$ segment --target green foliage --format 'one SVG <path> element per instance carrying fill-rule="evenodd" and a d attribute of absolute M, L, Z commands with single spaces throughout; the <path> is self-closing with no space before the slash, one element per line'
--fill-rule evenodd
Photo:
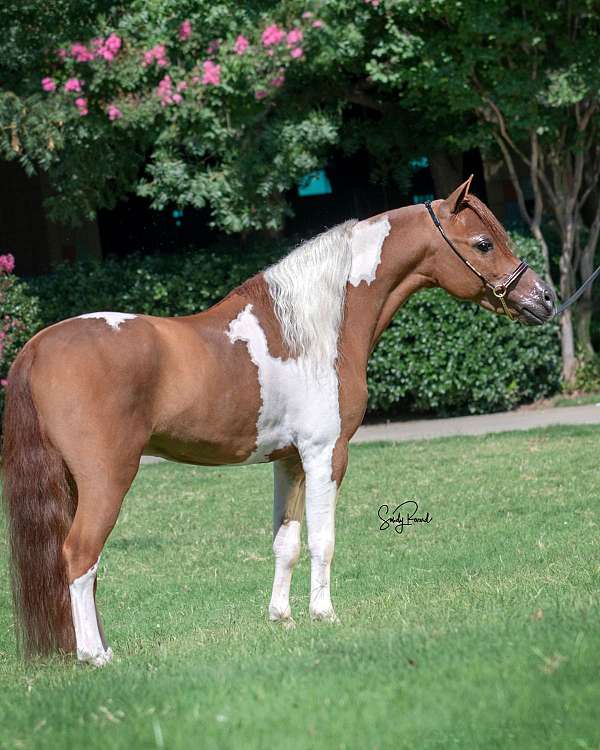
<path fill-rule="evenodd" d="M 580 356 L 578 365 L 574 381 L 568 390 L 584 392 L 585 393 L 595 393 L 600 391 L 600 355 L 596 355 L 592 357 L 588 356 Z"/>
<path fill-rule="evenodd" d="M 383 335 L 369 363 L 369 404 L 371 409 L 381 412 L 412 410 L 442 414 L 463 413 L 482 413 L 512 408 L 520 403 L 550 395 L 558 390 L 560 383 L 560 353 L 557 324 L 548 324 L 540 328 L 530 328 L 510 322 L 505 317 L 493 316 L 468 303 L 460 303 L 441 290 L 431 290 L 417 295 L 408 301 Z M 535 241 L 514 235 L 517 253 L 535 267 L 540 265 L 539 249 Z"/>
<path fill-rule="evenodd" d="M 191 314 L 203 310 L 216 303 L 235 287 L 282 254 L 273 243 L 268 246 L 255 245 L 242 255 L 237 248 L 214 250 L 196 250 L 169 256 L 129 256 L 123 259 L 108 259 L 102 262 L 84 261 L 61 265 L 51 274 L 31 279 L 30 284 L 39 298 L 43 317 L 46 325 L 87 312 L 103 310 L 116 310 L 163 316 Z"/>
<path fill-rule="evenodd" d="M 16 356 L 22 347 L 36 332 L 42 325 L 38 300 L 32 292 L 31 288 L 23 281 L 11 274 L 1 273 L 0 278 L 0 415 L 3 409 L 4 399 L 4 387 L 9 369 Z"/>
<path fill-rule="evenodd" d="M 163 0 L 123 3 L 101 0 L 43 2 L 28 0 L 24 3 L 9 2 L 0 12 L 0 21 L 9 31 L 0 42 L 0 156 L 19 160 L 27 170 L 47 170 L 54 194 L 47 200 L 54 217 L 75 222 L 133 190 L 149 199 L 157 209 L 168 203 L 212 208 L 212 223 L 231 233 L 280 226 L 288 210 L 286 194 L 304 174 L 322 165 L 335 145 L 348 151 L 365 146 L 373 157 L 373 178 L 404 182 L 409 158 L 435 149 L 496 149 L 492 123 L 496 106 L 500 108 L 516 143 L 527 143 L 535 132 L 543 149 L 556 144 L 556 158 L 582 147 L 578 118 L 597 103 L 600 75 L 596 60 L 600 37 L 596 0 L 558 1 L 551 8 L 533 0 L 420 0 L 383 0 L 379 3 L 345 0 L 309 3 L 304 0 L 265 0 L 248 4 L 230 0 Z M 75 60 L 71 51 L 74 41 L 93 51 L 93 40 L 113 34 L 122 42 L 114 59 Z M 287 32 L 302 31 L 301 56 L 293 58 L 286 38 L 266 46 L 261 34 L 274 23 Z M 164 45 L 164 65 L 143 63 L 145 52 Z M 219 66 L 218 84 L 203 82 L 205 62 Z M 159 94 L 167 75 L 179 102 Z M 69 77 L 82 81 L 82 92 L 64 92 Z M 246 51 L 237 55 L 235 44 L 240 34 L 249 42 Z M 41 91 L 42 77 L 52 78 L 56 92 Z M 179 26 L 186 20 L 192 25 L 189 37 L 181 39 Z M 109 120 L 109 108 L 116 107 L 120 115 Z M 85 113 L 75 103 L 84 98 Z M 62 60 L 57 49 L 68 51 Z"/>
<path fill-rule="evenodd" d="M 440 413 L 483 412 L 513 407 L 519 403 L 548 395 L 559 388 L 559 351 L 556 325 L 531 329 L 485 313 L 472 305 L 458 302 L 439 289 L 416 296 L 398 314 L 373 354 L 369 367 L 369 408 L 378 412 L 392 412 L 400 409 Z M 175 256 L 153 257 L 130 257 L 123 260 L 110 260 L 103 263 L 83 262 L 62 266 L 53 274 L 32 280 L 31 284 L 39 297 L 44 320 L 49 323 L 90 311 L 110 309 L 159 315 L 185 315 L 204 309 L 216 302 L 254 273 L 276 259 L 281 250 L 271 244 L 255 247 L 242 255 L 225 247 L 216 252 L 196 251 Z M 518 251 L 533 264 L 539 261 L 537 246 L 533 240 L 518 238 Z"/>

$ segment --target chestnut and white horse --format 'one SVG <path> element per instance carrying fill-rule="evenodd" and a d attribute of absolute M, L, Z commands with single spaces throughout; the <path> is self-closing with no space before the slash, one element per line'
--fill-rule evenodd
<path fill-rule="evenodd" d="M 306 512 L 311 569 L 310 614 L 314 620 L 336 621 L 330 593 L 336 497 L 347 466 L 348 442 L 362 421 L 367 401 L 366 369 L 370 352 L 400 306 L 417 290 L 438 285 L 457 298 L 472 300 L 488 310 L 540 325 L 554 315 L 554 295 L 544 282 L 511 254 L 505 232 L 484 204 L 468 193 L 470 179 L 444 200 L 397 209 L 363 221 L 348 221 L 302 244 L 282 260 L 243 284 L 209 310 L 187 317 L 165 318 L 119 313 L 91 313 L 53 325 L 30 339 L 10 371 L 5 415 L 3 469 L 18 630 L 25 654 L 76 651 L 79 659 L 101 666 L 111 658 L 95 607 L 97 562 L 144 453 L 190 464 L 213 466 L 274 462 L 274 543 L 275 571 L 269 619 L 292 624 L 289 597 L 292 572 L 300 552 L 300 526 Z"/>

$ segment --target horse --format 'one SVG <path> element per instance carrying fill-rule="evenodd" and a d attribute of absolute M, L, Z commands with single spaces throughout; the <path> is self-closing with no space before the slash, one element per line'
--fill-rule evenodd
<path fill-rule="evenodd" d="M 144 454 L 202 466 L 274 463 L 273 550 L 275 567 L 268 618 L 293 627 L 289 597 L 293 569 L 299 557 L 301 522 L 306 514 L 311 570 L 309 615 L 314 620 L 337 622 L 330 594 L 331 565 L 334 552 L 336 498 L 348 464 L 348 443 L 363 419 L 367 403 L 367 363 L 373 348 L 399 308 L 414 292 L 439 286 L 455 297 L 529 325 L 540 325 L 554 316 L 555 296 L 549 285 L 511 252 L 507 233 L 487 206 L 470 192 L 470 178 L 445 199 L 395 209 L 364 220 L 350 220 L 300 244 L 284 258 L 241 285 L 208 310 L 185 317 L 160 317 L 111 312 L 89 313 L 57 323 L 36 334 L 20 352 L 9 373 L 6 400 L 3 455 L 4 499 L 8 522 L 17 641 L 25 656 L 76 652 L 78 660 L 102 667 L 112 658 L 96 607 L 96 581 L 99 558 Z"/>

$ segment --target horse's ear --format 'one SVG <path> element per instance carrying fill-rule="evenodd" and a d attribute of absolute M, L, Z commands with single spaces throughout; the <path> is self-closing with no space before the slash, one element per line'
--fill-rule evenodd
<path fill-rule="evenodd" d="M 441 205 L 440 208 L 441 213 L 447 216 L 451 214 L 458 213 L 461 205 L 469 193 L 469 189 L 473 178 L 473 173 L 467 180 L 453 191 L 444 201 Z"/>

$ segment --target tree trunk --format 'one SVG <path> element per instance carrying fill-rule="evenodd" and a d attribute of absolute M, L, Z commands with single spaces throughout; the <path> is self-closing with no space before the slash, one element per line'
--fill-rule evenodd
<path fill-rule="evenodd" d="M 440 198 L 449 196 L 462 181 L 462 171 L 463 161 L 462 154 L 451 154 L 441 151 L 431 153 L 429 157 L 430 168 L 433 179 L 435 189 L 436 197 Z"/>
<path fill-rule="evenodd" d="M 592 287 L 589 287 L 584 293 L 576 307 L 576 323 L 577 345 L 585 356 L 594 356 L 594 351 L 591 340 L 590 328 L 593 310 L 592 299 Z M 582 255 L 580 265 L 580 273 L 581 281 L 584 282 L 593 272 L 594 248 L 586 248 Z"/>
<path fill-rule="evenodd" d="M 562 377 L 566 385 L 572 385 L 574 381 L 577 367 L 577 361 L 575 351 L 575 345 L 572 312 L 573 308 L 569 308 L 562 315 L 560 321 L 561 344 L 562 360 Z M 563 245 L 560 261 L 560 290 L 562 299 L 566 300 L 572 292 L 571 275 L 571 257 L 572 253 L 570 248 Z"/>

